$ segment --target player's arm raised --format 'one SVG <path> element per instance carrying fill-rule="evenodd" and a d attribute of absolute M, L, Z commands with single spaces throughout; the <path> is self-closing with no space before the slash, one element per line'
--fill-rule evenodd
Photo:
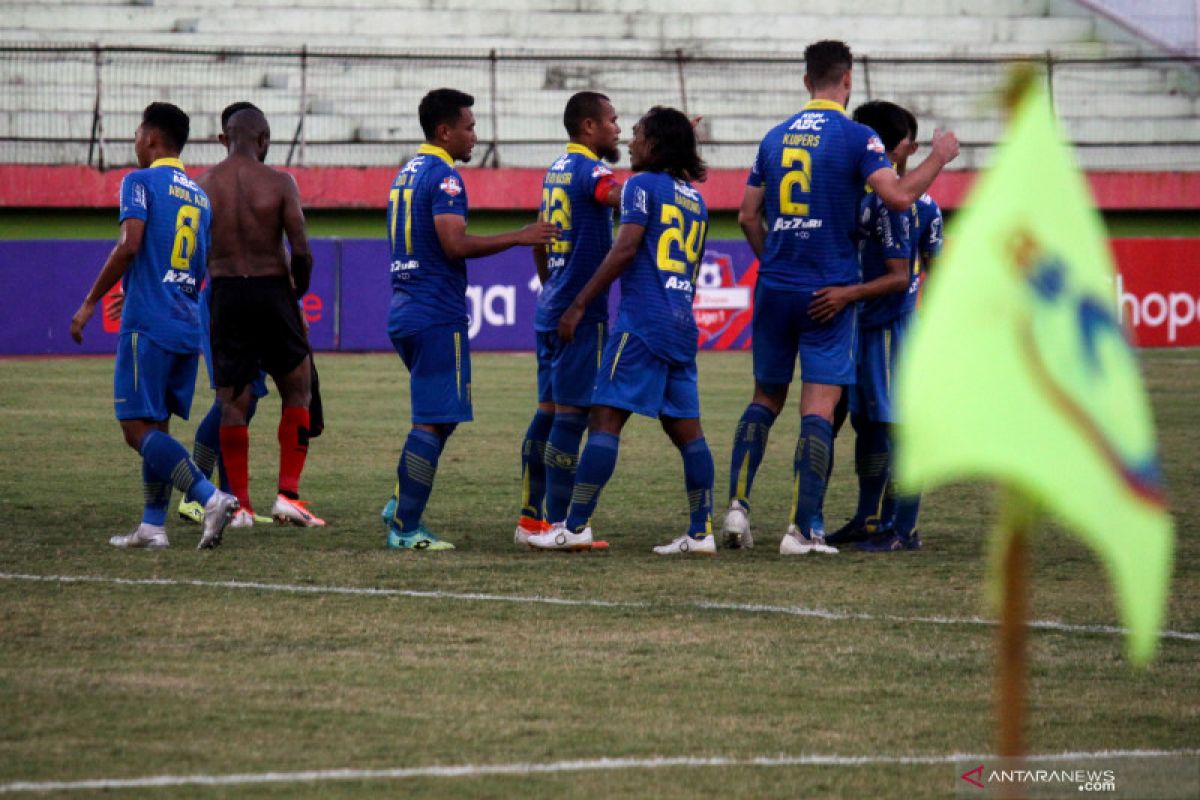
<path fill-rule="evenodd" d="M 892 211 L 905 211 L 926 192 L 942 169 L 959 155 L 959 144 L 954 132 L 935 130 L 931 145 L 931 153 L 919 166 L 900 177 L 892 169 L 878 169 L 867 178 L 867 183 Z"/>
<path fill-rule="evenodd" d="M 291 250 L 290 268 L 297 296 L 302 297 L 307 293 L 310 286 L 313 263 L 298 186 L 292 176 L 283 174 L 284 185 L 282 218 L 285 235 Z"/>
<path fill-rule="evenodd" d="M 620 225 L 617 237 L 612 247 L 592 277 L 561 316 L 558 328 L 558 336 L 564 341 L 569 342 L 573 340 L 575 330 L 589 304 L 627 269 L 634 259 L 645 233 L 645 226 L 627 222 Z"/>
<path fill-rule="evenodd" d="M 745 237 L 756 257 L 761 257 L 767 234 L 765 222 L 764 207 L 765 188 L 760 186 L 747 186 L 743 198 L 738 214 L 738 222 L 743 232 Z"/>
<path fill-rule="evenodd" d="M 75 343 L 81 343 L 83 329 L 94 314 L 96 304 L 122 277 L 132 262 L 141 246 L 145 229 L 145 221 L 134 218 L 130 218 L 123 221 L 120 228 L 120 236 L 117 242 L 80 307 L 71 318 L 70 334 Z"/>
<path fill-rule="evenodd" d="M 845 286 L 827 287 L 815 291 L 808 307 L 808 315 L 815 320 L 823 323 L 832 320 L 845 306 L 855 302 L 894 293 L 905 291 L 909 284 L 909 263 L 906 259 L 897 258 L 885 260 L 886 273 L 869 282 Z"/>
<path fill-rule="evenodd" d="M 558 227 L 552 223 L 540 220 L 513 231 L 489 236 L 480 236 L 467 233 L 465 217 L 455 214 L 439 214 L 433 217 L 438 238 L 445 255 L 451 259 L 477 258 L 498 253 L 516 246 L 549 244 L 558 238 Z"/>

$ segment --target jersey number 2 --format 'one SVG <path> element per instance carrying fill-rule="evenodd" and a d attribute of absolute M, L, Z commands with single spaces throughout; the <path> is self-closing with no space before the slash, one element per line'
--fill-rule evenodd
<path fill-rule="evenodd" d="M 560 187 L 543 188 L 542 199 L 542 206 L 544 219 L 555 224 L 563 234 L 571 230 L 572 214 L 570 200 L 566 190 Z M 559 239 L 550 245 L 550 251 L 556 253 L 565 253 L 571 250 L 571 241 L 565 237 L 560 235 Z"/>
<path fill-rule="evenodd" d="M 176 222 L 176 232 L 173 244 L 170 262 L 172 268 L 179 270 L 189 270 L 191 259 L 196 249 L 197 235 L 200 219 L 200 209 L 194 206 L 184 205 L 178 211 Z"/>
<path fill-rule="evenodd" d="M 808 149 L 788 147 L 782 150 L 782 167 L 790 169 L 784 175 L 779 185 L 780 197 L 779 207 L 781 215 L 801 217 L 806 217 L 809 213 L 809 204 L 805 202 L 798 202 L 795 198 L 796 193 L 807 195 L 810 191 L 812 175 L 812 157 Z"/>

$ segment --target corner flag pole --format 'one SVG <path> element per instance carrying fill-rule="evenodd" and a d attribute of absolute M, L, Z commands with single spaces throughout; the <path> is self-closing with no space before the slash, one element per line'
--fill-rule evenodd
<path fill-rule="evenodd" d="M 1024 733 L 1026 709 L 1027 620 L 1029 583 L 1028 578 L 1028 552 L 1033 520 L 1033 506 L 1027 497 L 1014 487 L 1005 486 L 1002 493 L 1001 539 L 1005 546 L 999 560 L 1002 589 L 1000 625 L 997 636 L 998 657 L 996 683 L 997 748 L 1001 758 L 1019 759 L 1025 755 Z"/>

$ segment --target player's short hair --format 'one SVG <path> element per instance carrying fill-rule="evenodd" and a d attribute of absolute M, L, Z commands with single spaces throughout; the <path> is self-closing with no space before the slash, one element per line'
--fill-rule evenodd
<path fill-rule="evenodd" d="M 422 130 L 427 140 L 432 140 L 436 134 L 437 127 L 442 124 L 456 124 L 460 117 L 462 108 L 471 108 L 475 102 L 472 95 L 451 88 L 441 88 L 429 91 L 419 103 L 419 119 Z"/>
<path fill-rule="evenodd" d="M 568 101 L 564 110 L 563 123 L 570 137 L 574 137 L 581 132 L 583 122 L 588 119 L 599 120 L 603 111 L 603 104 L 610 101 L 606 95 L 592 91 L 581 91 L 573 95 Z"/>
<path fill-rule="evenodd" d="M 252 109 L 261 113 L 261 109 L 252 103 L 247 101 L 238 101 L 227 106 L 222 112 L 220 117 L 221 123 L 221 130 L 224 131 L 233 115 L 243 110 Z"/>
<path fill-rule="evenodd" d="M 849 46 L 843 42 L 835 40 L 822 40 L 809 45 L 804 52 L 806 67 L 806 73 L 814 89 L 828 88 L 840 82 L 845 74 L 853 68 L 853 57 Z"/>
<path fill-rule="evenodd" d="M 654 106 L 639 121 L 643 135 L 651 144 L 646 171 L 664 172 L 678 179 L 700 181 L 705 179 L 707 170 L 705 162 L 699 156 L 696 135 L 692 124 L 685 114 L 673 108 L 660 106 Z"/>
<path fill-rule="evenodd" d="M 190 117 L 178 107 L 172 104 L 164 102 L 153 102 L 144 109 L 142 119 L 142 126 L 157 129 L 163 137 L 165 144 L 177 153 L 182 151 L 188 140 L 190 129 Z"/>
<path fill-rule="evenodd" d="M 885 101 L 870 101 L 857 107 L 852 115 L 854 120 L 873 129 L 880 138 L 886 150 L 890 152 L 910 133 L 910 114 L 903 108 L 893 103 Z"/>

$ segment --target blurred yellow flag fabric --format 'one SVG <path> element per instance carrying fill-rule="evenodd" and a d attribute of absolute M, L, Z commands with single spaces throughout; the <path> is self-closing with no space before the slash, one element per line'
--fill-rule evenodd
<path fill-rule="evenodd" d="M 1040 81 L 1033 81 L 1019 102 L 990 168 L 980 177 L 949 231 L 946 249 L 929 284 L 897 370 L 897 467 L 901 485 L 912 490 L 967 477 L 992 477 L 1023 493 L 1039 508 L 1058 517 L 1099 554 L 1113 583 L 1132 661 L 1144 665 L 1154 654 L 1166 604 L 1174 543 L 1171 519 L 1166 509 L 1153 422 L 1135 354 L 1117 314 L 1114 269 L 1102 222 L 1069 148 L 1061 140 L 1050 98 Z"/>

